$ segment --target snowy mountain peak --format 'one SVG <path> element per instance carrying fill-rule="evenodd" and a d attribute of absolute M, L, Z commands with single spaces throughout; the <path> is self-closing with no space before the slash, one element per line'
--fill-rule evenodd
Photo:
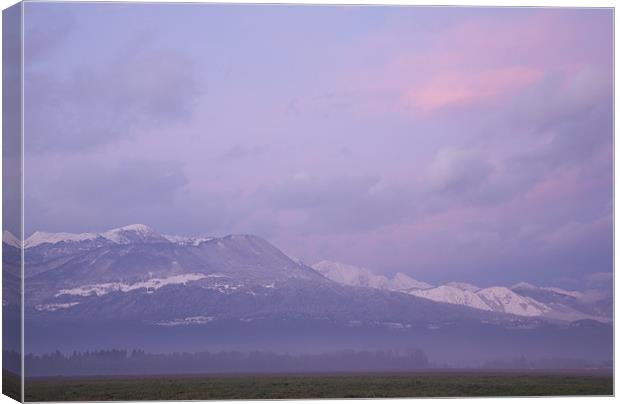
<path fill-rule="evenodd" d="M 37 231 L 25 240 L 24 245 L 25 248 L 29 248 L 44 244 L 55 244 L 61 242 L 76 242 L 89 240 L 93 240 L 101 236 L 95 233 L 82 233 L 78 234 L 70 233 L 52 233 Z"/>
<path fill-rule="evenodd" d="M 4 229 L 3 233 L 2 242 L 8 245 L 18 248 L 20 248 L 20 241 L 10 232 Z"/>
<path fill-rule="evenodd" d="M 156 232 L 151 228 L 142 224 L 135 224 L 131 225 L 125 226 L 119 228 L 113 229 L 101 234 L 105 238 L 118 244 L 126 244 L 138 242 L 138 243 L 161 242 L 167 242 L 168 240 Z"/>
<path fill-rule="evenodd" d="M 383 275 L 375 275 L 368 269 L 331 261 L 322 261 L 312 265 L 314 269 L 329 279 L 341 284 L 352 286 L 357 286 L 399 291 L 415 289 L 424 289 L 433 287 L 426 283 L 418 281 L 403 273 L 397 273 L 394 277 L 390 278 Z"/>
<path fill-rule="evenodd" d="M 106 240 L 119 244 L 126 244 L 134 242 L 167 242 L 167 240 L 161 236 L 148 226 L 140 224 L 134 224 L 110 230 L 103 233 L 52 233 L 37 231 L 25 240 L 24 244 L 25 248 L 30 248 L 45 244 L 54 244 L 62 242 L 79 242 L 99 239 Z"/>
<path fill-rule="evenodd" d="M 146 225 L 142 224 L 131 224 L 133 225 L 128 225 L 113 229 L 108 232 L 112 232 L 129 231 L 134 232 L 146 235 L 156 233 L 152 228 Z"/>

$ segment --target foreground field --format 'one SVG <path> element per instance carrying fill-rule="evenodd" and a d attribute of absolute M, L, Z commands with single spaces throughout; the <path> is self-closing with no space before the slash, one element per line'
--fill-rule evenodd
<path fill-rule="evenodd" d="M 385 374 L 243 375 L 237 376 L 181 376 L 85 378 L 49 378 L 26 380 L 26 401 L 174 400 L 325 398 L 412 397 L 510 396 L 589 395 L 613 395 L 613 382 L 611 374 L 578 374 L 558 373 L 554 374 L 522 373 L 462 372 L 458 373 L 428 372 L 429 373 Z"/>
<path fill-rule="evenodd" d="M 3 369 L 2 384 L 2 394 L 3 394 L 14 399 L 14 400 L 21 401 L 21 382 L 20 378 L 17 374 L 4 370 Z"/>

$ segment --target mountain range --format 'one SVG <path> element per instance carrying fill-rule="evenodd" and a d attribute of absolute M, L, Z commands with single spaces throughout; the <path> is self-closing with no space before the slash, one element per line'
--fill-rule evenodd
<path fill-rule="evenodd" d="M 251 235 L 231 235 L 223 237 L 191 237 L 163 235 L 144 225 L 131 225 L 99 233 L 34 233 L 24 241 L 25 347 L 27 352 L 71 351 L 123 346 L 158 351 L 220 349 L 265 349 L 309 352 L 329 349 L 419 347 L 441 360 L 497 359 L 512 353 L 538 355 L 550 354 L 605 359 L 611 355 L 611 305 L 609 296 L 587 300 L 581 292 L 524 284 L 480 288 L 470 284 L 453 282 L 442 285 L 431 285 L 401 273 L 389 277 L 347 264 L 324 261 L 311 265 L 292 259 L 264 239 Z M 13 291 L 19 284 L 20 242 L 8 232 L 3 232 L 3 309 L 10 320 L 13 308 L 19 306 L 19 294 Z"/>
<path fill-rule="evenodd" d="M 443 303 L 465 306 L 480 310 L 498 312 L 530 317 L 542 317 L 567 320 L 592 319 L 605 322 L 611 322 L 611 304 L 606 312 L 596 303 L 607 300 L 609 296 L 602 295 L 598 300 L 578 291 L 570 291 L 556 287 L 542 287 L 523 282 L 508 287 L 496 286 L 483 288 L 464 282 L 451 282 L 435 286 L 416 280 L 405 274 L 399 273 L 390 278 L 382 275 L 376 275 L 367 269 L 330 261 L 322 261 L 311 266 L 328 278 L 339 283 L 354 286 L 396 291 Z"/>

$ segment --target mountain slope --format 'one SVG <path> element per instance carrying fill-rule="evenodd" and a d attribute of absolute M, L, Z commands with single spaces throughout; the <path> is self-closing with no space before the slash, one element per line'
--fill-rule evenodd
<path fill-rule="evenodd" d="M 524 316 L 541 316 L 550 311 L 549 307 L 533 299 L 521 296 L 513 292 L 509 289 L 505 287 L 491 287 L 477 291 L 476 295 L 480 297 L 492 310 Z"/>
<path fill-rule="evenodd" d="M 494 310 L 480 297 L 475 293 L 468 290 L 464 290 L 446 285 L 436 287 L 424 290 L 416 290 L 408 292 L 413 295 L 435 301 L 470 307 L 481 310 L 490 311 Z"/>

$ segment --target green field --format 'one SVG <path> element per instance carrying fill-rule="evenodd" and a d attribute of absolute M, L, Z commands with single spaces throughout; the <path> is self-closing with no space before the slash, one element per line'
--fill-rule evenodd
<path fill-rule="evenodd" d="M 119 377 L 45 378 L 26 380 L 26 401 L 156 400 L 267 399 L 321 398 L 424 397 L 501 396 L 596 395 L 613 395 L 613 380 L 611 374 L 526 373 L 460 372 L 428 372 L 424 373 L 392 374 L 319 374 L 297 375 L 180 376 Z"/>

